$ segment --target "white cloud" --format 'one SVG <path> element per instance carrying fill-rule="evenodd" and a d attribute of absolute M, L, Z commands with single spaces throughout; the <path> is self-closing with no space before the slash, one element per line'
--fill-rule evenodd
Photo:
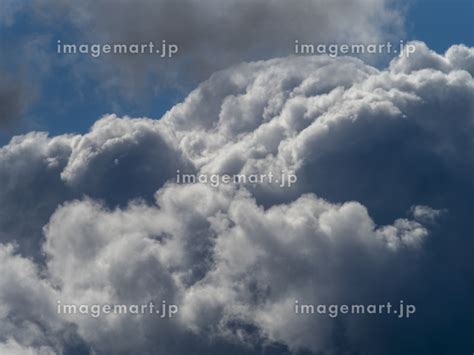
<path fill-rule="evenodd" d="M 145 319 L 135 316 L 93 318 L 81 316 L 64 316 L 78 326 L 79 334 L 96 348 L 105 351 L 140 349 L 144 346 L 157 346 L 147 339 L 148 329 L 152 329 L 157 342 L 165 352 L 167 334 L 174 331 L 183 335 L 190 330 L 208 336 L 236 337 L 235 331 L 244 332 L 245 327 L 234 329 L 228 324 L 239 322 L 256 326 L 263 337 L 273 341 L 281 341 L 293 348 L 308 347 L 314 350 L 323 350 L 319 342 L 327 336 L 324 321 L 298 321 L 298 316 L 291 316 L 293 299 L 338 301 L 371 293 L 373 282 L 382 282 L 392 263 L 398 260 L 393 254 L 399 246 L 410 247 L 428 234 L 422 225 L 412 221 L 398 220 L 394 225 L 377 229 L 363 206 L 354 202 L 337 206 L 308 194 L 288 205 L 275 206 L 266 211 L 259 207 L 248 193 L 216 190 L 200 185 L 183 186 L 169 185 L 161 189 L 157 199 L 157 207 L 135 202 L 126 209 L 110 211 L 90 200 L 71 202 L 57 210 L 45 230 L 49 274 L 60 286 L 59 298 L 72 304 L 111 304 L 159 302 L 164 299 L 182 306 L 177 321 Z M 359 289 L 348 296 L 354 278 L 359 279 Z M 363 275 L 353 274 L 362 265 L 369 272 Z M 294 341 L 290 329 L 300 332 L 299 341 Z M 134 328 L 134 340 L 125 337 Z M 285 318 L 284 324 L 273 321 Z"/>
<path fill-rule="evenodd" d="M 15 248 L 10 244 L 0 244 L 0 263 L 2 271 L 0 278 L 0 350 L 6 354 L 19 354 L 23 353 L 38 354 L 52 354 L 54 349 L 61 349 L 60 323 L 54 313 L 54 305 L 56 298 L 56 293 L 52 288 L 48 281 L 40 277 L 38 268 L 32 261 L 15 254 Z"/>
<path fill-rule="evenodd" d="M 4 343 L 0 343 L 0 351 L 2 354 L 15 355 L 53 355 L 55 354 L 54 350 L 48 347 L 33 348 L 31 347 L 25 347 L 17 343 L 15 340 L 10 339 Z"/>

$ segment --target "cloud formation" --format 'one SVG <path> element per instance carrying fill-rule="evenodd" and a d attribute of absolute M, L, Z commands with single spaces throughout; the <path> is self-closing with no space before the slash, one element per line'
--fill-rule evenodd
<path fill-rule="evenodd" d="M 125 44 L 154 42 L 158 47 L 162 40 L 179 45 L 179 54 L 168 60 L 157 60 L 156 55 L 104 55 L 99 58 L 89 58 L 82 56 L 57 56 L 50 61 L 57 67 L 61 67 L 65 61 L 74 73 L 73 79 L 84 77 L 95 81 L 98 87 L 111 96 L 111 92 L 118 94 L 124 99 L 134 99 L 170 87 L 187 91 L 216 71 L 244 61 L 264 59 L 292 54 L 295 39 L 312 43 L 337 43 L 341 42 L 362 43 L 383 41 L 396 38 L 402 33 L 403 22 L 399 4 L 386 0 L 358 0 L 349 2 L 342 0 L 305 0 L 294 3 L 282 0 L 261 1 L 243 0 L 220 1 L 216 0 L 183 0 L 178 2 L 171 0 L 138 0 L 64 2 L 60 0 L 48 0 L 39 2 L 7 3 L 4 26 L 10 27 L 21 21 L 22 16 L 28 16 L 32 22 L 46 28 L 58 38 L 51 38 L 51 44 L 44 47 L 55 49 L 57 39 L 64 43 L 120 43 Z"/>
<path fill-rule="evenodd" d="M 474 272 L 469 260 L 471 222 L 469 218 L 473 189 L 473 49 L 454 45 L 443 56 L 430 51 L 423 43 L 417 43 L 417 56 L 395 59 L 386 70 L 378 70 L 355 58 L 292 57 L 240 64 L 211 76 L 160 120 L 121 118 L 111 115 L 99 119 L 87 134 L 50 137 L 41 132 L 16 137 L 0 150 L 0 190 L 1 260 L 0 297 L 2 305 L 2 347 L 11 351 L 59 353 L 76 343 L 98 353 L 186 353 L 190 348 L 205 353 L 257 353 L 270 348 L 280 352 L 306 350 L 331 354 L 358 352 L 367 354 L 448 351 L 448 346 L 430 340 L 442 333 L 448 338 L 457 336 L 456 351 L 469 348 L 469 325 L 472 318 L 468 297 L 472 288 L 468 281 Z M 403 321 L 404 333 L 399 333 L 400 319 L 344 317 L 333 320 L 317 317 L 299 317 L 292 312 L 295 299 L 311 303 L 381 303 L 402 300 L 416 304 L 419 311 L 414 319 Z M 74 303 L 143 303 L 165 299 L 181 306 L 177 318 L 166 321 L 142 316 L 90 317 L 55 314 L 55 300 Z M 268 186 L 229 186 L 181 185 L 174 183 L 175 171 L 214 173 L 266 173 L 293 170 L 299 181 L 291 190 Z M 462 325 L 462 331 L 446 330 L 446 326 Z"/>
<path fill-rule="evenodd" d="M 188 75 L 202 80 L 215 71 L 243 61 L 269 58 L 280 55 L 287 55 L 291 53 L 295 39 L 310 41 L 314 43 L 338 42 L 342 41 L 359 43 L 376 42 L 398 34 L 401 30 L 402 21 L 397 8 L 385 0 L 360 0 L 349 2 L 345 1 L 309 0 L 293 3 L 281 0 L 266 1 L 238 0 L 224 1 L 210 0 L 198 1 L 188 0 L 177 2 L 170 0 L 151 1 L 143 0 L 136 2 L 122 0 L 114 3 L 90 1 L 67 5 L 65 10 L 69 17 L 75 19 L 85 38 L 94 41 L 137 43 L 162 40 L 180 45 L 181 54 L 175 65 L 171 61 L 156 70 L 162 70 L 166 68 L 176 74 L 176 68 L 184 80 Z M 133 74 L 143 73 L 143 63 L 149 63 L 145 58 L 119 58 L 122 64 L 128 64 L 125 70 L 131 70 Z M 134 26 L 124 26 L 125 22 Z"/>

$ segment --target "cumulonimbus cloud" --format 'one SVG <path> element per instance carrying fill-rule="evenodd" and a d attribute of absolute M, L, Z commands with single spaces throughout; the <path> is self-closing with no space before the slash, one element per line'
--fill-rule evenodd
<path fill-rule="evenodd" d="M 0 150 L 1 199 L 0 220 L 2 231 L 1 264 L 8 271 L 0 276 L 0 289 L 3 348 L 60 351 L 77 337 L 97 353 L 123 352 L 179 353 L 196 346 L 212 354 L 214 340 L 249 350 L 277 343 L 286 349 L 333 353 L 355 350 L 367 354 L 404 352 L 407 338 L 419 352 L 438 345 L 425 341 L 449 324 L 469 322 L 468 300 L 455 296 L 468 294 L 470 287 L 465 278 L 451 275 L 473 275 L 466 253 L 469 245 L 469 201 L 473 194 L 473 106 L 472 49 L 459 45 L 440 56 L 417 42 L 417 56 L 395 59 L 386 70 L 378 70 L 355 58 L 293 57 L 243 64 L 213 75 L 160 120 L 102 117 L 87 134 L 50 137 L 38 132 L 15 138 Z M 418 318 L 404 322 L 405 334 L 394 332 L 401 325 L 388 319 L 299 317 L 292 312 L 295 299 L 312 303 L 377 303 L 408 298 L 419 307 Z M 137 316 L 93 318 L 55 314 L 56 299 L 74 303 L 139 303 L 163 299 L 181 305 L 178 316 L 168 322 Z M 290 170 L 298 174 L 298 183 L 290 190 L 266 186 L 227 186 L 181 185 L 174 182 L 176 169 L 196 173 L 263 173 Z M 459 350 L 467 347 L 466 333 L 460 332 Z M 441 300 L 451 304 L 436 313 L 433 307 Z M 373 339 L 373 329 L 378 329 L 378 339 Z M 425 277 L 430 270 L 437 277 Z"/>

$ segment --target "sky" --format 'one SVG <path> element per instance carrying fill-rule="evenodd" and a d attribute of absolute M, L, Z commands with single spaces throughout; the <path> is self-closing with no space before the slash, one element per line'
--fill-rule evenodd
<path fill-rule="evenodd" d="M 118 1 L 5 0 L 0 4 L 0 354 L 263 354 L 383 355 L 468 353 L 473 351 L 474 311 L 472 300 L 474 288 L 472 200 L 474 196 L 474 2 L 466 0 L 353 0 L 302 0 L 298 2 L 242 0 L 160 0 Z M 175 56 L 101 54 L 97 59 L 89 55 L 57 53 L 57 44 L 163 42 L 180 47 Z M 293 53 L 295 41 L 322 45 L 406 43 L 413 52 L 403 56 L 385 54 L 307 55 Z M 151 302 L 168 310 L 167 314 L 66 314 L 59 306 L 145 305 Z M 399 313 L 356 314 L 298 313 L 296 306 L 385 305 L 389 302 Z M 260 177 L 260 181 L 223 182 L 223 176 Z M 196 183 L 184 183 L 181 174 L 204 178 Z"/>
<path fill-rule="evenodd" d="M 474 39 L 472 27 L 472 15 L 474 11 L 474 2 L 467 0 L 454 0 L 449 2 L 440 0 L 431 1 L 425 0 L 421 0 L 410 3 L 407 15 L 407 30 L 408 38 L 425 41 L 429 47 L 438 52 L 444 52 L 452 43 L 461 42 L 472 47 Z"/>

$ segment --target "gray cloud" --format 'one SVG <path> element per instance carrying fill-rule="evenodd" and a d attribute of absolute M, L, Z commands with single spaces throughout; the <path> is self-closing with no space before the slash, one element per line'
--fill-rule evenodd
<path fill-rule="evenodd" d="M 68 37 L 55 38 L 65 43 L 147 43 L 151 41 L 160 44 L 162 40 L 180 45 L 179 55 L 167 60 L 161 60 L 152 55 L 106 55 L 93 59 L 77 56 L 68 58 L 70 67 L 79 77 L 86 76 L 97 81 L 106 93 L 114 92 L 125 98 L 141 97 L 151 90 L 160 90 L 164 87 L 187 90 L 217 70 L 245 61 L 291 55 L 295 39 L 312 43 L 354 42 L 358 43 L 384 41 L 402 34 L 402 21 L 397 4 L 386 0 L 363 0 L 351 1 L 305 0 L 294 3 L 281 0 L 262 1 L 242 0 L 223 1 L 211 0 L 198 1 L 190 0 L 179 1 L 165 0 L 154 1 L 148 0 L 132 1 L 128 0 L 67 2 L 60 0 L 49 0 L 44 2 L 35 2 L 24 6 L 23 11 L 58 33 L 67 33 Z"/>
<path fill-rule="evenodd" d="M 13 246 L 1 244 L 0 249 L 0 263 L 2 267 L 3 273 L 0 279 L 0 298 L 2 302 L 1 322 L 0 331 L 1 335 L 0 346 L 6 353 L 20 354 L 24 351 L 32 354 L 41 353 L 35 350 L 43 349 L 43 354 L 51 354 L 60 338 L 49 337 L 44 330 L 47 329 L 52 333 L 58 323 L 51 307 L 55 299 L 55 293 L 47 282 L 39 278 L 37 266 L 29 260 L 15 254 Z"/>
<path fill-rule="evenodd" d="M 0 58 L 0 129 L 4 130 L 8 129 L 15 128 L 28 113 L 29 110 L 39 96 L 38 91 L 41 82 L 47 75 L 50 69 L 49 56 L 46 52 L 45 48 L 48 41 L 47 36 L 36 35 L 31 37 L 21 38 L 7 39 L 10 35 L 6 33 L 0 44 L 0 50 L 2 54 Z"/>
<path fill-rule="evenodd" d="M 200 185 L 168 185 L 161 189 L 153 206 L 136 201 L 124 209 L 110 210 L 92 200 L 74 201 L 63 205 L 55 212 L 45 230 L 46 241 L 44 247 L 47 257 L 47 279 L 42 279 L 35 265 L 30 261 L 14 254 L 11 246 L 2 247 L 1 266 L 6 272 L 3 278 L 0 297 L 5 308 L 5 319 L 15 319 L 15 323 L 3 322 L 4 348 L 38 348 L 38 353 L 59 352 L 67 337 L 62 334 L 69 323 L 77 325 L 78 334 L 99 353 L 148 351 L 154 353 L 185 352 L 196 341 L 195 336 L 224 338 L 248 347 L 256 341 L 280 341 L 293 348 L 325 349 L 331 329 L 322 321 L 299 322 L 291 313 L 293 298 L 333 301 L 366 298 L 375 280 L 382 281 L 386 267 L 394 266 L 397 259 L 408 252 L 393 248 L 394 238 L 412 249 L 408 236 L 424 239 L 428 231 L 419 223 L 399 220 L 394 225 L 376 229 L 365 208 L 357 203 L 334 205 L 310 195 L 304 196 L 289 205 L 276 206 L 266 212 L 258 207 L 249 194 L 230 190 L 217 190 Z M 157 304 L 162 299 L 182 305 L 181 313 L 175 321 L 133 316 L 95 319 L 81 315 L 57 315 L 54 308 L 57 299 L 76 304 L 146 303 L 153 299 Z M 326 289 L 324 293 L 303 285 L 315 276 L 319 287 Z M 245 334 L 245 325 L 254 325 L 260 330 L 257 334 Z M 347 288 L 357 280 L 359 287 L 347 298 Z M 361 268 L 370 272 L 363 278 L 352 271 Z M 289 329 L 302 332 L 297 342 Z M 282 324 L 277 321 L 283 317 L 289 321 Z M 133 339 L 125 337 L 133 331 Z M 295 225 L 295 216 L 301 220 Z"/>
<path fill-rule="evenodd" d="M 10 126 L 15 122 L 19 120 L 28 107 L 31 101 L 31 95 L 30 88 L 23 82 L 10 78 L 4 73 L 0 72 L 0 128 L 6 128 Z"/>

